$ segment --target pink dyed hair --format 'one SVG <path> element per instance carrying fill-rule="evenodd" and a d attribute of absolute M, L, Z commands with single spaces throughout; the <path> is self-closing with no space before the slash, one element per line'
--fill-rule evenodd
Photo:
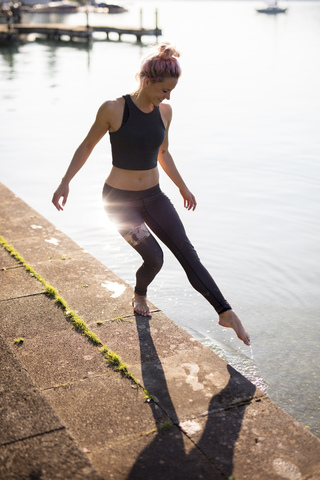
<path fill-rule="evenodd" d="M 177 58 L 180 57 L 180 53 L 175 48 L 175 47 L 168 43 L 163 43 L 158 46 L 157 50 L 146 57 L 142 62 L 140 71 L 137 75 L 137 77 L 140 81 L 141 86 L 143 86 L 145 80 L 148 79 L 153 83 L 162 82 L 166 77 L 179 78 L 181 75 L 181 68 Z"/>

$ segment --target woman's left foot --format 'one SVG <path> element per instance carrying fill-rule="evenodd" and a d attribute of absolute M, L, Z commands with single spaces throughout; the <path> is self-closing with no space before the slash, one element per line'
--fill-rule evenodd
<path fill-rule="evenodd" d="M 133 298 L 133 302 L 134 312 L 140 315 L 145 316 L 151 316 L 150 308 L 149 307 L 147 301 L 147 297 L 145 296 L 141 296 L 135 293 Z"/>
<path fill-rule="evenodd" d="M 218 320 L 219 325 L 224 326 L 222 327 L 232 328 L 235 332 L 240 340 L 242 340 L 247 346 L 251 345 L 250 341 L 250 337 L 246 330 L 244 328 L 239 318 L 235 313 L 233 310 L 228 310 L 219 315 L 219 322 Z"/>

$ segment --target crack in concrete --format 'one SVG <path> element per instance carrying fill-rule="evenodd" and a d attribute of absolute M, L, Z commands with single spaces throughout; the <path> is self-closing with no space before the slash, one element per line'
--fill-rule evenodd
<path fill-rule="evenodd" d="M 12 440 L 8 442 L 0 443 L 0 447 L 6 446 L 20 442 L 22 442 L 30 439 L 39 437 L 44 435 L 53 433 L 64 430 L 69 430 L 64 426 L 62 426 L 57 428 L 41 432 L 31 435 L 13 440 Z"/>

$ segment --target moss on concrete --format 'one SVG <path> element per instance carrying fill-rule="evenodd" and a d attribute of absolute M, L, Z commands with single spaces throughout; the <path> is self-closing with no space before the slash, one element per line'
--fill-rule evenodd
<path fill-rule="evenodd" d="M 108 363 L 112 365 L 113 369 L 120 372 L 132 381 L 137 385 L 142 388 L 137 379 L 129 372 L 125 363 L 121 359 L 119 355 L 114 352 L 106 345 L 104 345 L 97 335 L 91 331 L 83 319 L 72 310 L 69 307 L 64 298 L 60 296 L 58 290 L 44 280 L 23 258 L 4 238 L 0 236 L 0 245 L 14 258 L 36 279 L 42 283 L 45 289 L 44 293 L 55 301 L 55 302 L 63 311 L 67 320 L 71 322 L 77 330 L 95 345 L 100 346 L 99 350 L 104 356 Z M 153 397 L 145 390 L 144 390 L 149 400 L 153 400 Z M 22 343 L 24 339 L 16 339 L 14 343 Z M 117 318 L 121 320 L 120 317 Z"/>

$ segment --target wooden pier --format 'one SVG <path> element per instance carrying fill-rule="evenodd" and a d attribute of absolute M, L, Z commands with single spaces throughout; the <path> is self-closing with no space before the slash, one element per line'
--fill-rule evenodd
<path fill-rule="evenodd" d="M 0 43 L 13 43 L 19 40 L 22 35 L 27 35 L 31 34 L 42 35 L 49 39 L 58 41 L 63 37 L 68 37 L 70 41 L 77 39 L 84 39 L 88 41 L 92 39 L 93 33 L 98 32 L 102 32 L 106 34 L 106 39 L 109 40 L 109 33 L 117 33 L 119 42 L 121 39 L 122 35 L 132 35 L 136 37 L 136 41 L 140 43 L 143 36 L 155 36 L 156 38 L 162 35 L 162 31 L 157 26 L 153 29 L 137 28 L 125 28 L 105 26 L 74 26 L 62 24 L 14 24 L 9 26 L 7 25 L 0 25 Z"/>

